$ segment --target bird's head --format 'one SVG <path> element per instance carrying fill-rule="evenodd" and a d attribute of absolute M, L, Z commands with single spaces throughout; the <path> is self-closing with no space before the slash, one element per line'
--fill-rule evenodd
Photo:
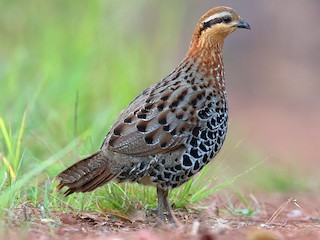
<path fill-rule="evenodd" d="M 231 8 L 227 7 L 217 7 L 212 9 L 203 15 L 200 19 L 196 27 L 193 38 L 192 43 L 198 45 L 194 47 L 203 47 L 207 45 L 217 44 L 222 50 L 224 39 L 231 33 L 240 28 L 250 29 L 250 25 L 245 21 L 241 18 L 237 12 Z"/>

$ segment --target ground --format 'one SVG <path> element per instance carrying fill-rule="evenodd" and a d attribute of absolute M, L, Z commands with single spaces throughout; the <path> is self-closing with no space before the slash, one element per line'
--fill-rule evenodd
<path fill-rule="evenodd" d="M 230 207 L 227 207 L 227 201 L 220 198 L 214 197 L 206 201 L 205 207 L 195 212 L 189 213 L 177 210 L 176 214 L 182 222 L 182 227 L 174 228 L 168 226 L 156 227 L 156 217 L 151 213 L 133 222 L 124 221 L 109 215 L 94 213 L 87 213 L 83 212 L 78 214 L 71 213 L 53 212 L 46 218 L 41 217 L 41 210 L 26 204 L 18 207 L 10 212 L 11 216 L 10 228 L 5 231 L 5 239 L 84 239 L 134 239 L 147 240 L 170 239 L 246 239 L 250 240 L 269 239 L 319 239 L 320 235 L 320 224 L 319 201 L 314 200 L 320 198 L 315 195 L 298 194 L 285 196 L 278 194 L 269 195 L 263 194 L 258 194 L 251 197 L 255 209 L 257 213 L 247 217 L 243 215 L 235 215 Z M 238 203 L 235 201 L 232 206 L 237 207 Z"/>

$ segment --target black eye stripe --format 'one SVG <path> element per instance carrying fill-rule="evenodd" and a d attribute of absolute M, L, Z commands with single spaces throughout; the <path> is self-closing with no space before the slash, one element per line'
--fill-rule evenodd
<path fill-rule="evenodd" d="M 214 25 L 217 24 L 224 22 L 225 23 L 230 23 L 232 20 L 233 19 L 229 16 L 224 16 L 226 17 L 212 19 L 210 20 L 211 21 L 203 22 L 203 28 L 202 26 L 201 31 L 205 30 L 205 29 L 209 28 Z"/>
<path fill-rule="evenodd" d="M 214 19 L 213 19 L 209 21 L 203 23 L 203 27 L 202 30 L 204 30 L 211 27 L 212 26 L 219 23 L 222 23 L 222 19 L 220 18 L 216 18 Z"/>

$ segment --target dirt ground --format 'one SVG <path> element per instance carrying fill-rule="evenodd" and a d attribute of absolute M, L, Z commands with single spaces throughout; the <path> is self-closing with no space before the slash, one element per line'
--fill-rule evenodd
<path fill-rule="evenodd" d="M 94 213 L 83 213 L 76 215 L 69 213 L 52 213 L 46 218 L 41 217 L 40 209 L 27 205 L 22 205 L 10 212 L 11 220 L 7 223 L 10 227 L 3 233 L 4 239 L 127 239 L 147 240 L 174 239 L 201 239 L 205 240 L 222 239 L 270 240 L 275 239 L 320 239 L 320 225 L 319 196 L 304 193 L 284 196 L 279 194 L 268 195 L 258 194 L 251 197 L 254 208 L 257 213 L 248 217 L 233 214 L 226 200 L 214 196 L 204 204 L 205 208 L 192 213 L 175 211 L 183 226 L 176 228 L 165 226 L 156 227 L 156 219 L 154 214 L 150 213 L 146 216 L 133 222 L 123 221 L 109 215 Z M 241 207 L 235 199 L 232 207 Z"/>

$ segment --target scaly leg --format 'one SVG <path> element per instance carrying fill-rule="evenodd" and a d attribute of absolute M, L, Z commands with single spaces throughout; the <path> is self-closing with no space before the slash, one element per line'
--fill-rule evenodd
<path fill-rule="evenodd" d="M 165 223 L 165 217 L 163 212 L 164 200 L 164 195 L 163 197 L 164 191 L 162 189 L 158 188 L 157 189 L 157 193 L 158 203 L 157 212 L 158 220 L 159 220 L 163 223 Z"/>
<path fill-rule="evenodd" d="M 157 188 L 158 206 L 158 217 L 161 221 L 165 222 L 165 217 L 163 211 L 163 206 L 167 212 L 168 216 L 168 221 L 172 224 L 176 226 L 182 225 L 181 224 L 177 218 L 175 216 L 170 204 L 168 197 L 168 190 L 164 190 L 159 188 Z"/>

